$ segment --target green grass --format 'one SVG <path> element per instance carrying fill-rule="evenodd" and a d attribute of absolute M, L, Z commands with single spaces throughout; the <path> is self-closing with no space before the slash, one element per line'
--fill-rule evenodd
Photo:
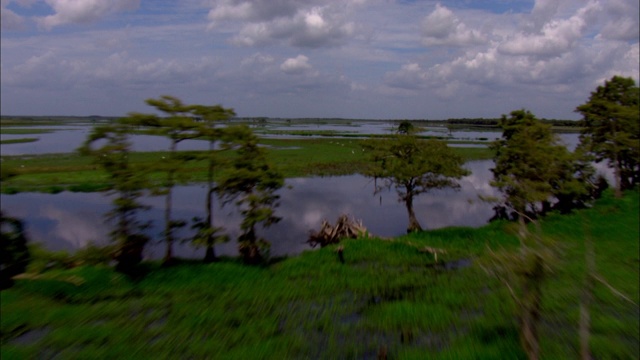
<path fill-rule="evenodd" d="M 519 346 L 512 301 L 506 289 L 477 265 L 488 257 L 489 249 L 515 251 L 519 242 L 508 230 L 509 224 L 500 221 L 478 229 L 450 228 L 417 233 L 389 240 L 365 239 L 343 241 L 345 264 L 339 262 L 333 246 L 275 262 L 263 267 L 246 267 L 233 258 L 207 265 L 185 260 L 167 269 L 150 262 L 147 276 L 135 282 L 106 267 L 85 267 L 52 271 L 20 279 L 12 289 L 1 291 L 0 354 L 3 359 L 48 357 L 105 359 L 114 358 L 334 359 L 373 358 L 382 350 L 392 359 L 526 358 Z M 542 233 L 562 244 L 563 253 L 544 286 L 541 336 L 542 358 L 569 359 L 578 358 L 578 305 L 584 270 L 584 240 L 588 235 L 594 242 L 598 272 L 609 284 L 630 298 L 635 305 L 615 295 L 606 286 L 596 285 L 594 302 L 591 307 L 592 325 L 591 350 L 596 358 L 639 358 L 638 310 L 639 295 L 638 193 L 630 193 L 619 201 L 608 193 L 592 208 L 564 216 L 554 215 L 542 221 Z M 425 245 L 446 250 L 435 264 L 434 256 L 417 251 Z M 446 270 L 441 263 L 465 259 L 461 268 Z"/>
<path fill-rule="evenodd" d="M 320 139 L 262 139 L 260 143 L 269 146 L 269 159 L 285 177 L 329 176 L 354 174 L 363 172 L 367 168 L 368 156 L 362 145 L 364 139 L 339 139 L 324 138 Z M 92 158 L 73 153 L 63 154 L 31 155 L 27 156 L 2 156 L 2 169 L 9 169 L 18 176 L 2 182 L 0 189 L 3 193 L 14 193 L 24 191 L 46 191 L 53 186 L 69 190 L 81 189 L 85 191 L 103 189 L 108 183 L 107 175 L 96 165 L 92 163 Z M 207 165 L 202 160 L 187 163 L 184 182 L 204 182 L 207 177 Z M 489 159 L 494 155 L 488 148 L 452 148 L 467 160 Z M 130 155 L 131 162 L 140 164 L 156 162 L 167 156 L 168 152 L 137 152 Z M 155 178 L 160 178 L 163 174 L 155 174 Z"/>
<path fill-rule="evenodd" d="M 42 134 L 51 133 L 58 130 L 62 130 L 60 129 L 40 129 L 18 128 L 10 128 L 2 127 L 0 132 L 3 134 L 17 135 L 38 134 Z"/>
<path fill-rule="evenodd" d="M 0 140 L 0 144 L 6 145 L 9 144 L 26 143 L 35 142 L 39 140 L 39 138 L 20 138 L 18 139 Z"/>

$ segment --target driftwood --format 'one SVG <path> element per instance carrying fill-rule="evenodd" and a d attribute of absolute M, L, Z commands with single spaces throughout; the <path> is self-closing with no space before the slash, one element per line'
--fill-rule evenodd
<path fill-rule="evenodd" d="M 437 248 L 426 246 L 420 246 L 414 243 L 410 242 L 408 242 L 409 245 L 414 247 L 421 253 L 426 253 L 434 255 L 435 262 L 437 263 L 438 261 L 438 254 L 446 254 L 447 252 L 445 249 Z"/>
<path fill-rule="evenodd" d="M 325 220 L 323 220 L 320 230 L 316 232 L 311 231 L 307 242 L 311 247 L 315 247 L 319 245 L 322 247 L 332 244 L 340 243 L 338 242 L 344 238 L 356 238 L 361 236 L 367 232 L 366 227 L 362 224 L 361 220 L 350 219 L 348 216 L 343 214 L 344 215 L 340 215 L 334 226 Z"/>
<path fill-rule="evenodd" d="M 435 262 L 438 262 L 438 254 L 442 254 L 446 253 L 446 250 L 442 249 L 425 246 L 426 247 L 420 248 L 419 247 L 418 251 L 424 253 L 429 253 L 433 255 L 434 255 Z"/>

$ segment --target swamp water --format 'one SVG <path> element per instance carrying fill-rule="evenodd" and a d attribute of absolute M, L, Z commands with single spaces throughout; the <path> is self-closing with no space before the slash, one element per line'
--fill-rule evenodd
<path fill-rule="evenodd" d="M 324 218 L 332 223 L 343 213 L 361 221 L 371 234 L 384 237 L 393 237 L 405 233 L 408 217 L 404 204 L 398 202 L 394 189 L 373 196 L 374 185 L 371 179 L 358 175 L 337 177 L 287 179 L 285 188 L 280 190 L 281 204 L 276 213 L 283 220 L 269 228 L 260 230 L 259 235 L 272 242 L 271 255 L 275 256 L 295 254 L 310 248 L 305 242 L 311 230 L 318 230 Z M 23 219 L 30 240 L 41 243 L 50 250 L 73 250 L 86 245 L 90 241 L 106 245 L 111 225 L 107 223 L 104 216 L 111 208 L 111 199 L 102 193 L 76 193 L 64 192 L 57 194 L 23 193 L 12 195 L 0 195 L 2 209 L 7 215 Z M 414 209 L 423 228 L 432 229 L 450 226 L 482 226 L 493 216 L 492 205 L 479 200 L 478 195 L 489 196 L 498 194 L 490 185 L 492 161 L 471 161 L 465 165 L 472 174 L 460 180 L 461 190 L 436 190 L 418 197 L 414 201 Z M 70 125 L 58 128 L 52 126 L 32 127 L 55 130 L 49 133 L 30 135 L 1 134 L 3 140 L 28 137 L 39 137 L 37 143 L 3 144 L 0 148 L 2 155 L 21 155 L 72 152 L 85 140 L 90 130 L 90 126 Z M 189 221 L 196 216 L 205 216 L 205 185 L 178 186 L 174 190 L 173 218 Z M 392 126 L 385 122 L 363 122 L 355 125 L 307 124 L 274 127 L 269 130 L 331 130 L 362 134 L 388 134 Z M 160 242 L 163 226 L 163 197 L 148 197 L 144 202 L 153 208 L 142 215 L 143 220 L 153 220 L 153 226 L 147 233 L 157 242 L 148 247 L 146 257 L 161 258 L 165 247 Z M 215 210 L 215 224 L 225 228 L 232 241 L 215 246 L 217 253 L 223 255 L 237 255 L 235 240 L 241 219 L 233 206 Z M 448 136 L 452 140 L 495 140 L 502 135 L 496 131 L 471 131 L 460 129 L 450 133 L 443 129 L 425 129 L 424 134 Z M 133 135 L 133 151 L 156 151 L 168 149 L 169 140 L 157 136 Z M 186 244 L 176 244 L 175 253 L 182 257 L 202 257 L 204 249 L 196 250 Z M 207 150 L 209 145 L 207 141 L 191 140 L 180 143 L 179 150 Z M 578 133 L 559 134 L 562 141 L 571 149 L 578 143 Z M 186 227 L 177 235 L 186 238 L 192 234 Z M 473 143 L 454 146 L 481 146 Z M 295 137 L 283 135 L 277 138 Z"/>
<path fill-rule="evenodd" d="M 280 206 L 276 212 L 283 220 L 267 229 L 261 229 L 258 234 L 271 242 L 271 256 L 296 254 L 311 248 L 305 243 L 311 230 L 317 230 L 324 218 L 333 224 L 340 214 L 347 214 L 353 218 L 360 219 L 371 234 L 384 237 L 398 236 L 406 232 L 408 217 L 404 204 L 397 201 L 397 195 L 393 189 L 374 196 L 374 181 L 361 175 L 335 177 L 286 179 L 286 186 L 279 191 L 281 197 Z M 29 240 L 42 243 L 46 248 L 53 250 L 72 250 L 84 246 L 90 241 L 106 245 L 111 227 L 103 215 L 111 209 L 110 198 L 103 193 L 79 193 L 63 192 L 58 194 L 22 193 L 12 195 L 0 194 L 2 211 L 11 216 L 23 219 Z M 487 223 L 493 214 L 492 205 L 479 200 L 478 195 L 490 196 L 496 194 L 496 190 L 490 187 L 492 161 L 471 161 L 465 165 L 472 173 L 460 180 L 461 190 L 437 190 L 417 197 L 414 202 L 414 209 L 423 228 L 430 229 L 452 226 L 468 226 L 477 227 Z M 206 189 L 204 185 L 177 186 L 174 191 L 173 218 L 190 221 L 194 216 L 205 216 L 205 197 Z M 143 201 L 153 208 L 143 213 L 141 217 L 153 221 L 153 226 L 148 232 L 156 242 L 147 248 L 146 258 L 161 258 L 165 245 L 159 242 L 163 226 L 163 197 L 149 197 Z M 237 237 L 241 218 L 232 205 L 215 211 L 215 225 L 225 227 L 232 240 Z M 175 249 L 176 256 L 200 258 L 205 254 L 203 249 L 195 249 L 187 244 L 177 245 Z M 215 246 L 218 255 L 235 255 L 237 246 L 235 241 Z M 185 228 L 178 233 L 178 237 L 188 237 L 192 232 Z"/>

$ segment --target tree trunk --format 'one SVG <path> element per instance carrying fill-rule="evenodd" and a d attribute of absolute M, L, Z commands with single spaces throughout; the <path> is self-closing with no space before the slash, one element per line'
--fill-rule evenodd
<path fill-rule="evenodd" d="M 214 245 L 208 245 L 206 249 L 205 256 L 203 260 L 204 263 L 211 263 L 216 261 L 216 257 L 215 250 L 213 246 Z"/>
<path fill-rule="evenodd" d="M 172 189 L 174 185 L 174 169 L 169 167 L 167 177 L 167 194 L 165 200 L 165 232 L 166 250 L 163 264 L 168 265 L 173 261 L 173 226 L 171 217 L 172 201 Z M 171 144 L 170 151 L 171 161 L 173 161 L 177 146 L 177 142 L 174 140 Z"/>
<path fill-rule="evenodd" d="M 255 228 L 252 225 L 251 229 L 241 236 L 239 240 L 239 251 L 242 255 L 245 263 L 250 264 L 257 264 L 261 262 L 261 257 L 258 244 L 256 242 Z"/>
<path fill-rule="evenodd" d="M 165 234 L 166 250 L 164 260 L 163 259 L 164 264 L 168 264 L 172 261 L 173 255 L 173 230 L 171 217 L 172 199 L 172 185 L 167 189 L 167 194 L 165 200 Z"/>
<path fill-rule="evenodd" d="M 622 196 L 622 178 L 620 162 L 618 156 L 617 152 L 614 152 L 614 166 L 615 188 L 615 197 L 617 198 L 621 198 Z"/>
<path fill-rule="evenodd" d="M 214 214 L 213 209 L 213 196 L 214 190 L 211 181 L 209 181 L 209 186 L 207 200 L 207 227 L 209 230 L 213 229 L 213 218 Z M 209 234 L 208 236 L 206 253 L 205 254 L 204 262 L 212 262 L 216 260 L 214 245 L 214 239 L 213 241 L 214 234 Z"/>
<path fill-rule="evenodd" d="M 413 196 L 409 195 L 405 198 L 405 204 L 408 212 L 409 220 L 409 224 L 407 230 L 408 233 L 416 231 L 422 231 L 421 225 L 419 223 L 416 217 L 415 213 L 413 209 Z"/>
<path fill-rule="evenodd" d="M 213 183 L 213 168 L 214 166 L 213 161 L 210 157 L 209 161 L 207 180 L 208 178 L 208 188 L 206 205 L 207 217 L 207 226 L 210 231 L 213 227 L 214 218 L 213 199 L 214 190 Z M 209 234 L 204 260 L 205 263 L 210 263 L 216 261 L 216 256 L 214 246 L 213 238 L 213 234 Z M 214 149 L 214 142 L 209 140 L 209 154 L 210 156 Z"/>

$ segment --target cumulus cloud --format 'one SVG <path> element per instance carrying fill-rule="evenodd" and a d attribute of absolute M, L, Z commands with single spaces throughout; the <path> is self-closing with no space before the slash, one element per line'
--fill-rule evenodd
<path fill-rule="evenodd" d="M 604 13 L 608 17 L 601 33 L 604 38 L 609 39 L 627 41 L 637 40 L 640 36 L 640 19 L 638 15 L 640 12 L 640 3 L 637 1 L 615 0 L 603 2 Z"/>
<path fill-rule="evenodd" d="M 308 62 L 309 58 L 303 55 L 299 55 L 294 58 L 288 58 L 281 64 L 280 68 L 284 73 L 289 74 L 301 74 L 306 73 L 312 70 L 312 66 Z"/>
<path fill-rule="evenodd" d="M 242 66 L 250 66 L 250 67 L 263 65 L 272 64 L 275 60 L 272 55 L 267 55 L 260 53 L 256 53 L 242 60 L 241 63 Z"/>
<path fill-rule="evenodd" d="M 567 19 L 553 19 L 544 24 L 539 32 L 534 34 L 520 32 L 515 35 L 500 45 L 499 50 L 505 54 L 514 55 L 524 55 L 557 56 L 572 49 L 583 36 L 588 23 L 594 17 L 600 6 L 594 2 L 590 2 L 582 8 L 574 15 Z"/>
<path fill-rule="evenodd" d="M 285 17 L 294 15 L 298 6 L 297 1 L 293 0 L 278 0 L 274 1 L 264 0 L 251 1 L 243 0 L 221 0 L 219 1 L 214 1 L 212 7 L 208 15 L 209 20 L 214 21 L 237 20 L 268 21 L 280 17 Z"/>
<path fill-rule="evenodd" d="M 427 57 L 402 65 L 396 70 L 387 71 L 384 76 L 384 85 L 409 93 L 432 92 L 441 99 L 468 95 L 475 87 L 480 94 L 482 89 L 513 94 L 518 92 L 535 90 L 545 94 L 577 94 L 584 88 L 590 89 L 597 83 L 616 74 L 638 78 L 638 45 L 608 39 L 636 39 L 625 24 L 634 16 L 622 16 L 622 8 L 630 12 L 630 2 L 615 1 L 611 3 L 592 1 L 587 3 L 575 2 L 561 6 L 556 2 L 545 0 L 538 0 L 530 14 L 501 15 L 503 21 L 499 27 L 485 28 L 485 39 L 491 39 L 484 43 L 464 42 L 473 37 L 470 31 L 455 13 L 441 5 L 436 5 L 435 9 L 422 21 L 422 40 L 425 45 L 437 45 L 457 46 L 457 54 L 444 60 L 432 61 Z M 615 20 L 614 13 L 619 15 L 621 22 L 618 33 L 607 33 L 610 22 Z M 524 24 L 507 20 L 525 19 Z"/>
<path fill-rule="evenodd" d="M 136 9 L 140 5 L 140 0 L 113 0 L 109 1 L 99 0 L 45 0 L 46 3 L 54 10 L 55 14 L 40 18 L 36 21 L 45 29 L 50 29 L 56 26 L 68 24 L 73 24 L 92 23 L 106 16 L 114 13 Z"/>
<path fill-rule="evenodd" d="M 384 80 L 387 85 L 398 88 L 405 89 L 417 89 L 425 85 L 426 73 L 417 63 L 404 64 L 399 71 L 390 72 L 385 75 Z"/>
<path fill-rule="evenodd" d="M 556 0 L 537 0 L 534 5 L 531 15 L 533 22 L 533 30 L 537 30 L 541 29 L 543 25 L 549 21 L 558 11 L 560 4 L 560 2 Z"/>
<path fill-rule="evenodd" d="M 5 112 L 32 113 L 31 103 L 39 103 L 42 114 L 59 107 L 58 113 L 81 113 L 93 107 L 123 114 L 141 104 L 140 98 L 166 93 L 209 101 L 209 96 L 246 114 L 272 116 L 355 116 L 392 117 L 449 116 L 492 116 L 537 102 L 543 110 L 538 116 L 575 118 L 573 110 L 598 84 L 614 75 L 630 76 L 638 81 L 638 1 L 626 0 L 534 0 L 528 10 L 521 6 L 504 12 L 506 1 L 496 8 L 487 3 L 487 11 L 460 1 L 449 7 L 449 2 L 366 0 L 314 0 L 217 0 L 149 3 L 154 12 L 138 10 L 136 22 L 125 28 L 115 14 L 139 6 L 140 0 L 39 0 L 39 6 L 28 7 L 36 0 L 2 0 L 2 98 Z M 43 34 L 31 25 L 40 24 L 40 30 L 68 24 L 102 21 L 100 26 Z M 96 100 L 106 93 L 113 98 L 111 104 Z M 43 18 L 42 7 L 49 3 L 51 16 Z M 23 33 L 3 31 L 23 24 Z M 201 5 L 208 14 L 204 19 Z"/>
<path fill-rule="evenodd" d="M 252 46 L 281 41 L 295 47 L 308 47 L 312 48 L 338 45 L 355 32 L 355 25 L 346 15 L 353 5 L 361 1 L 345 2 L 337 2 L 326 0 L 304 1 L 285 0 L 277 1 L 248 1 L 227 0 L 214 3 L 213 7 L 208 14 L 208 18 L 211 22 L 211 28 L 215 28 L 219 23 L 228 22 L 239 22 L 240 28 L 230 41 L 234 44 L 244 46 Z"/>
<path fill-rule="evenodd" d="M 425 17 L 422 23 L 422 40 L 423 44 L 428 46 L 433 45 L 438 45 L 461 46 L 486 42 L 486 37 L 482 35 L 479 31 L 468 29 L 466 25 L 457 18 L 451 10 L 437 3 L 435 10 Z"/>
<path fill-rule="evenodd" d="M 24 25 L 25 21 L 24 18 L 6 7 L 10 1 L 8 0 L 2 0 L 0 3 L 0 25 L 2 29 L 8 30 L 12 30 L 21 29 Z"/>
<path fill-rule="evenodd" d="M 205 57 L 188 61 L 179 61 L 175 59 L 138 59 L 125 52 L 114 53 L 102 59 L 70 59 L 53 51 L 48 51 L 44 53 L 33 56 L 23 63 L 3 70 L 3 84 L 24 88 L 31 88 L 54 89 L 58 87 L 70 88 L 112 86 L 132 89 L 150 87 L 165 87 L 171 85 L 189 84 L 195 86 L 216 72 L 216 60 Z"/>

